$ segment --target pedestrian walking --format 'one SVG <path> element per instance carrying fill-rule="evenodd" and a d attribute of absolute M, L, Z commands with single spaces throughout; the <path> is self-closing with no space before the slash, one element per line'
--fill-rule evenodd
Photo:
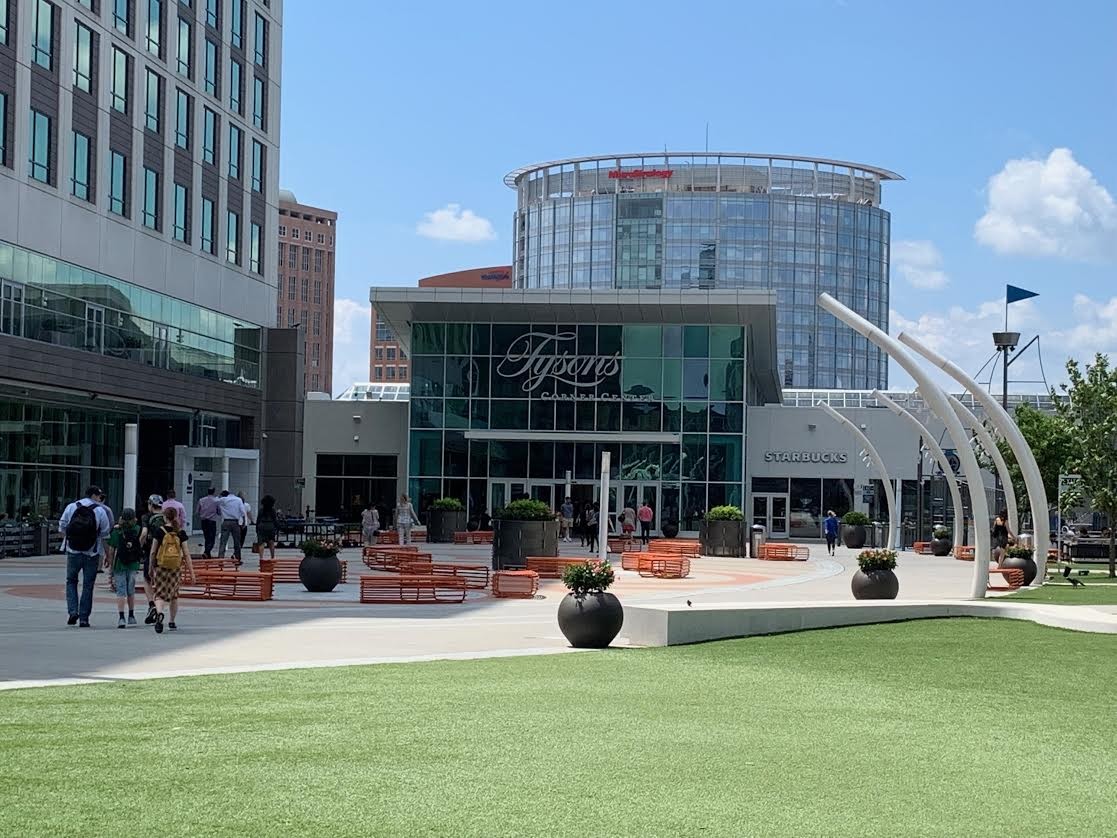
<path fill-rule="evenodd" d="M 829 510 L 824 521 L 824 532 L 826 540 L 828 554 L 834 557 L 839 531 L 839 520 L 833 510 Z"/>
<path fill-rule="evenodd" d="M 411 531 L 413 524 L 420 523 L 407 494 L 402 494 L 396 512 L 396 520 L 397 530 L 399 534 L 399 543 L 403 545 L 411 543 Z"/>
<path fill-rule="evenodd" d="M 185 527 L 186 517 L 186 510 L 182 503 L 176 499 L 176 493 L 174 489 L 170 489 L 164 494 L 162 508 L 164 511 L 171 508 L 175 509 L 182 526 Z"/>
<path fill-rule="evenodd" d="M 221 514 L 214 488 L 210 487 L 206 495 L 199 499 L 196 510 L 197 516 L 200 522 L 204 540 L 203 557 L 207 559 L 212 558 L 212 554 L 216 541 L 221 518 Z"/>
<path fill-rule="evenodd" d="M 571 531 L 574 521 L 574 507 L 570 497 L 566 497 L 561 507 L 562 539 L 565 542 L 572 542 L 572 537 Z"/>
<path fill-rule="evenodd" d="M 630 536 L 635 531 L 636 517 L 636 512 L 631 506 L 627 505 L 623 509 L 621 515 L 621 528 L 623 536 Z"/>
<path fill-rule="evenodd" d="M 1001 515 L 997 515 L 992 526 L 991 531 L 992 557 L 994 562 L 999 565 L 1004 558 L 1010 537 L 1010 533 L 1004 519 Z"/>
<path fill-rule="evenodd" d="M 233 545 L 233 557 L 240 565 L 242 541 L 241 523 L 244 518 L 244 504 L 238 496 L 232 494 L 227 490 L 223 490 L 217 502 L 221 518 L 221 526 L 218 558 L 224 558 L 227 545 L 231 538 Z"/>
<path fill-rule="evenodd" d="M 85 496 L 69 504 L 64 511 L 60 520 L 59 529 L 64 535 L 63 550 L 67 556 L 66 579 L 66 594 L 68 614 L 67 624 L 88 627 L 93 603 L 93 592 L 103 550 L 103 540 L 110 535 L 110 523 L 107 510 L 94 499 L 102 495 L 101 489 L 95 485 L 86 489 Z M 77 587 L 79 572 L 82 577 L 82 591 L 79 599 Z"/>
<path fill-rule="evenodd" d="M 374 546 L 376 534 L 380 528 L 380 523 L 379 514 L 376 508 L 370 503 L 365 506 L 361 516 L 362 540 L 364 546 Z"/>
<path fill-rule="evenodd" d="M 590 553 L 595 553 L 597 549 L 599 522 L 599 514 L 596 503 L 592 506 L 588 507 L 585 516 L 586 539 Z"/>
<path fill-rule="evenodd" d="M 258 557 L 262 559 L 265 547 L 270 551 L 270 557 L 274 560 L 278 523 L 278 518 L 275 507 L 275 497 L 266 494 L 260 501 L 260 510 L 256 518 L 256 536 Z"/>
<path fill-rule="evenodd" d="M 145 624 L 153 624 L 155 619 L 156 611 L 153 590 L 154 583 L 150 558 L 153 531 L 162 527 L 163 523 L 162 507 L 163 499 L 159 494 L 152 494 L 147 498 L 148 513 L 144 518 L 141 536 L 141 545 L 144 551 L 143 568 L 143 574 L 145 582 L 145 590 L 148 600 L 148 609 L 145 618 Z"/>
<path fill-rule="evenodd" d="M 640 537 L 642 544 L 646 546 L 649 544 L 651 527 L 654 516 L 654 512 L 646 498 L 637 513 L 637 516 L 640 523 L 641 531 Z"/>
<path fill-rule="evenodd" d="M 241 521 L 241 540 L 242 546 L 248 542 L 248 527 L 256 523 L 251 505 L 246 501 L 243 492 L 238 492 L 237 496 L 241 501 L 244 508 L 244 512 Z"/>
<path fill-rule="evenodd" d="M 134 613 L 135 601 L 135 575 L 144 563 L 144 552 L 141 540 L 142 528 L 133 509 L 124 508 L 120 518 L 112 529 L 108 541 L 104 566 L 112 575 L 113 588 L 116 594 L 118 610 L 118 628 L 124 628 L 129 625 L 137 625 Z M 125 606 L 127 606 L 127 619 L 125 615 Z"/>
<path fill-rule="evenodd" d="M 194 573 L 187 543 L 188 535 L 182 528 L 176 510 L 170 509 L 164 512 L 162 526 L 153 532 L 150 557 L 153 570 L 156 613 L 154 624 L 156 633 L 163 633 L 165 621 L 169 611 L 168 628 L 172 631 L 178 630 L 176 622 L 182 568 L 184 564 L 191 579 Z"/>

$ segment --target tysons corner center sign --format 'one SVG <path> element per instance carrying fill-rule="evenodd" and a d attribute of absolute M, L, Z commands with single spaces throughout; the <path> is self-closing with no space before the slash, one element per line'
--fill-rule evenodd
<path fill-rule="evenodd" d="M 831 463 L 840 464 L 848 462 L 848 454 L 843 452 L 775 451 L 766 451 L 764 455 L 764 462 L 801 463 L 811 463 L 818 464 Z"/>
<path fill-rule="evenodd" d="M 595 394 L 596 388 L 618 374 L 621 368 L 620 352 L 609 355 L 579 355 L 576 349 L 577 337 L 575 332 L 559 332 L 555 334 L 531 331 L 522 335 L 512 342 L 505 356 L 497 364 L 496 373 L 506 379 L 522 379 L 521 390 L 540 398 L 571 399 L 610 398 Z M 559 384 L 565 385 L 566 393 L 554 392 Z M 633 395 L 632 400 L 642 400 Z"/>

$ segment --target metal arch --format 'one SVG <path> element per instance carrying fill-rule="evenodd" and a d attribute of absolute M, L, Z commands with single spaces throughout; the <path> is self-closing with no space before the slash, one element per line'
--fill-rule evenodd
<path fill-rule="evenodd" d="M 884 488 L 889 514 L 885 549 L 894 550 L 894 534 L 899 522 L 896 511 L 896 503 L 893 485 L 881 457 L 866 435 L 850 420 L 825 403 L 818 403 L 816 406 L 841 425 L 847 427 L 858 440 L 880 474 Z"/>
<path fill-rule="evenodd" d="M 1015 490 L 1007 464 L 992 437 L 975 415 L 960 401 L 953 395 L 948 394 L 948 400 L 964 424 L 973 429 L 981 446 L 994 462 L 1005 493 L 1005 501 L 1009 519 L 1007 523 L 1010 531 L 1015 534 L 1019 533 L 1018 505 Z"/>
<path fill-rule="evenodd" d="M 931 433 L 918 418 L 877 389 L 872 392 L 872 396 L 892 412 L 906 421 L 925 441 L 935 461 L 943 472 L 951 497 L 954 510 L 953 521 L 953 543 L 960 546 L 963 542 L 964 508 L 957 480 L 943 450 Z"/>
<path fill-rule="evenodd" d="M 521 167 L 505 175 L 504 180 L 505 185 L 511 188 L 516 188 L 519 181 L 525 174 L 558 166 L 571 165 L 592 162 L 615 161 L 647 158 L 702 157 L 765 159 L 772 161 L 799 162 L 839 166 L 877 175 L 881 180 L 892 181 L 904 180 L 903 176 L 890 170 L 874 166 L 835 159 L 807 156 L 738 152 L 698 151 L 654 151 L 652 152 L 632 153 L 575 157 L 551 161 Z"/>

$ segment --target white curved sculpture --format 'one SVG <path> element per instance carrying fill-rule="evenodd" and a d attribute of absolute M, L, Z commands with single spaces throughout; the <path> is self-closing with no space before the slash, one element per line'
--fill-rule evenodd
<path fill-rule="evenodd" d="M 906 421 L 924 440 L 936 463 L 942 471 L 950 493 L 954 511 L 953 520 L 953 543 L 960 546 L 963 542 L 964 520 L 964 509 L 959 488 L 951 466 L 944 452 L 928 429 L 915 416 L 877 389 L 872 392 L 873 398 Z"/>
<path fill-rule="evenodd" d="M 958 450 L 964 476 L 971 485 L 981 485 L 981 472 L 965 431 L 942 391 L 898 341 L 824 292 L 819 297 L 820 306 L 886 352 L 915 380 L 930 408 L 944 423 Z M 984 492 L 975 492 L 970 498 L 975 521 L 975 556 L 971 595 L 976 599 L 984 598 L 988 587 L 989 561 L 991 556 L 988 506 Z"/>
<path fill-rule="evenodd" d="M 1017 501 L 1015 490 L 1007 464 L 994 440 L 982 423 L 962 402 L 952 395 L 948 394 L 948 399 L 963 423 L 974 431 L 978 441 L 986 453 L 993 461 L 1005 494 L 1005 502 L 1008 515 L 1007 526 L 1012 533 L 1018 533 L 1019 522 Z"/>
<path fill-rule="evenodd" d="M 1021 470 L 1028 494 L 1033 523 L 1035 543 L 1034 555 L 1038 571 L 1033 584 L 1042 584 L 1046 576 L 1045 568 L 1050 541 L 1047 497 L 1040 471 L 1030 448 L 1015 422 L 994 398 L 966 373 L 954 364 L 909 335 L 901 333 L 898 340 L 918 353 L 941 369 L 970 392 L 979 401 L 993 425 L 1008 443 Z"/>
<path fill-rule="evenodd" d="M 854 435 L 864 448 L 870 459 L 880 474 L 884 487 L 889 516 L 885 549 L 894 550 L 894 532 L 898 523 L 893 485 L 889 476 L 886 471 L 883 460 L 868 438 L 857 425 L 825 403 L 819 403 L 815 405 L 840 424 L 846 426 Z"/>

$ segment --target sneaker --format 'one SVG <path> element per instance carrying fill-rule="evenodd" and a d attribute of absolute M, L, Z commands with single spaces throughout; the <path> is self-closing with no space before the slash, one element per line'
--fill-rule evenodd
<path fill-rule="evenodd" d="M 162 633 L 164 628 L 164 615 L 161 613 L 157 613 L 155 618 L 154 627 L 156 633 Z"/>
<path fill-rule="evenodd" d="M 149 603 L 148 611 L 146 616 L 144 622 L 148 625 L 155 623 L 156 617 L 156 609 L 154 603 Z"/>
<path fill-rule="evenodd" d="M 86 628 L 90 627 L 90 623 L 88 619 L 84 620 L 80 620 L 79 623 L 79 627 L 83 627 Z"/>
<path fill-rule="evenodd" d="M 78 622 L 78 615 L 74 614 L 69 614 L 67 621 L 67 626 L 75 626 Z"/>
<path fill-rule="evenodd" d="M 130 614 L 127 619 L 127 625 L 132 626 L 137 625 L 137 621 L 134 615 Z"/>
<path fill-rule="evenodd" d="M 120 616 L 118 619 L 118 629 L 122 629 L 126 628 L 126 622 L 124 617 Z"/>
<path fill-rule="evenodd" d="M 177 626 L 175 622 L 171 620 L 168 624 L 168 627 L 170 631 L 177 631 Z"/>

